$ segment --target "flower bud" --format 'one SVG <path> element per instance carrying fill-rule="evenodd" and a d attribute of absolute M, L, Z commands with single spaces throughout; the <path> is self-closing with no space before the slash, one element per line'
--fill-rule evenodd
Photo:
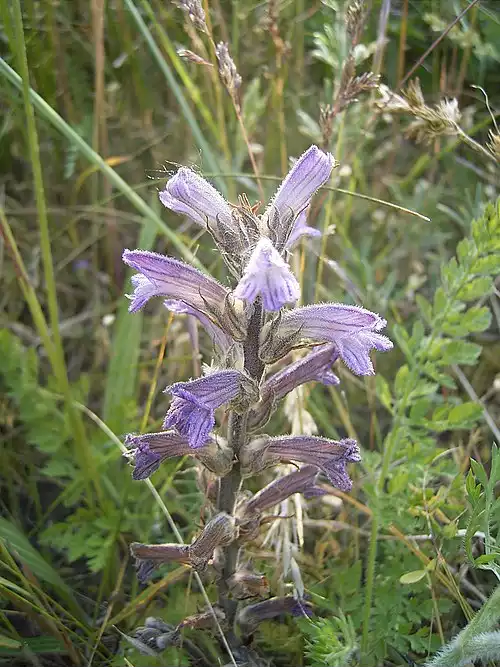
<path fill-rule="evenodd" d="M 204 570 L 213 556 L 216 547 L 227 546 L 237 538 L 238 532 L 235 522 L 235 518 L 226 513 L 221 512 L 209 521 L 204 528 L 202 532 L 189 547 L 189 556 L 191 564 L 196 570 Z"/>

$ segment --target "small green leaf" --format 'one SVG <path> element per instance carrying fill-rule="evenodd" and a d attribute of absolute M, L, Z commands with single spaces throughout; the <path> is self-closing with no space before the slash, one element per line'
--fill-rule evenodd
<path fill-rule="evenodd" d="M 392 411 L 392 404 L 393 400 L 391 395 L 391 391 L 388 383 L 380 374 L 376 374 L 376 389 L 378 398 L 387 410 Z"/>
<path fill-rule="evenodd" d="M 471 268 L 474 273 L 481 275 L 497 275 L 500 271 L 500 254 L 492 254 L 476 259 Z"/>
<path fill-rule="evenodd" d="M 395 378 L 394 387 L 396 394 L 401 395 L 404 393 L 407 383 L 409 376 L 409 369 L 407 365 L 404 365 L 399 368 Z"/>
<path fill-rule="evenodd" d="M 491 554 L 484 554 L 476 558 L 474 562 L 475 565 L 484 565 L 492 562 L 496 560 L 497 556 L 497 554 L 489 553 Z"/>
<path fill-rule="evenodd" d="M 482 416 L 483 412 L 483 408 L 478 404 L 474 402 L 467 402 L 453 407 L 448 416 L 448 420 L 451 428 L 457 428 L 459 427 L 464 428 L 473 426 Z"/>
<path fill-rule="evenodd" d="M 411 571 L 407 573 L 402 575 L 399 579 L 400 583 L 407 585 L 416 583 L 423 579 L 426 575 L 426 569 L 418 569 L 420 570 Z"/>
<path fill-rule="evenodd" d="M 420 310 L 425 321 L 430 324 L 432 320 L 432 307 L 430 303 L 426 298 L 419 294 L 418 293 L 415 297 L 416 302 Z"/>
<path fill-rule="evenodd" d="M 481 297 L 487 294 L 491 289 L 492 285 L 492 281 L 490 277 L 480 276 L 469 281 L 458 291 L 457 296 L 460 299 L 466 301 L 470 301 Z"/>

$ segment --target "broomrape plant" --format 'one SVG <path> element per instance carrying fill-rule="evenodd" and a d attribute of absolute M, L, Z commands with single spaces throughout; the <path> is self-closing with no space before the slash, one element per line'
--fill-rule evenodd
<path fill-rule="evenodd" d="M 347 465 L 360 460 L 359 446 L 353 439 L 334 440 L 308 435 L 268 436 L 261 431 L 281 399 L 310 380 L 334 385 L 340 381 L 330 368 L 340 358 L 356 375 L 374 375 L 370 350 L 388 351 L 393 343 L 379 332 L 387 325 L 383 317 L 357 306 L 331 303 L 294 307 L 300 298 L 300 286 L 288 262 L 291 249 L 301 236 L 319 234 L 307 224 L 307 213 L 312 197 L 329 179 L 335 163 L 333 156 L 312 145 L 296 162 L 261 216 L 243 196 L 237 205 L 230 205 L 206 180 L 190 169 L 180 168 L 158 195 L 166 207 L 191 219 L 211 234 L 232 278 L 230 288 L 181 261 L 143 250 L 124 250 L 123 261 L 138 271 L 132 279 L 131 312 L 139 311 L 151 297 L 162 296 L 166 309 L 196 318 L 212 340 L 214 358 L 202 377 L 173 384 L 165 389 L 172 399 L 161 432 L 127 436 L 126 440 L 135 480 L 147 478 L 169 457 L 191 455 L 203 469 L 208 500 L 212 501 L 212 517 L 190 544 L 131 544 L 140 580 L 146 582 L 157 567 L 166 562 L 181 562 L 201 573 L 211 569 L 217 582 L 218 600 L 213 610 L 226 633 L 232 649 L 237 651 L 243 639 L 254 632 L 260 622 L 286 614 L 310 614 L 310 605 L 301 592 L 281 597 L 269 597 L 268 581 L 241 557 L 247 544 L 258 536 L 264 513 L 298 492 L 308 497 L 323 493 L 316 481 L 323 473 L 332 485 L 346 492 L 352 487 Z M 185 627 L 207 627 L 206 612 L 173 630 L 163 633 L 149 625 L 138 632 L 136 643 L 148 650 L 159 650 Z M 306 464 L 272 482 L 253 495 L 242 489 L 244 480 L 280 463 L 299 462 Z M 218 409 L 227 411 L 227 430 L 223 435 L 216 426 Z M 303 357 L 291 359 L 290 352 L 305 349 Z M 280 370 L 270 370 L 269 365 L 279 362 Z M 240 600 L 254 599 L 243 607 Z"/>

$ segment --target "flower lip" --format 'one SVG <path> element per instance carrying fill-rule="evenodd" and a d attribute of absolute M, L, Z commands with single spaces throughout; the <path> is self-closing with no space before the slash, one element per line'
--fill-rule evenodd
<path fill-rule="evenodd" d="M 287 303 L 294 303 L 300 298 L 300 287 L 288 264 L 274 247 L 271 241 L 263 237 L 257 244 L 253 251 L 242 277 L 233 293 L 236 298 L 244 299 L 252 304 L 259 294 L 262 299 L 264 309 L 268 311 L 278 311 Z"/>

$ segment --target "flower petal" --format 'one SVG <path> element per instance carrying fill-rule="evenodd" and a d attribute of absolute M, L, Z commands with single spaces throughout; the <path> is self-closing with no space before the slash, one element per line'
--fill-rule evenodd
<path fill-rule="evenodd" d="M 359 356 L 374 347 L 381 350 L 390 349 L 390 342 L 386 337 L 374 334 L 387 325 L 386 321 L 377 314 L 359 307 L 340 304 L 318 304 L 290 310 L 282 313 L 280 318 L 265 325 L 261 334 L 260 358 L 265 362 L 270 363 L 282 357 L 295 347 L 309 341 L 335 343 L 346 362 L 353 370 L 359 367 L 361 374 L 369 374 L 373 372 L 370 362 Z M 360 357 L 358 363 L 354 358 Z"/>
<path fill-rule="evenodd" d="M 199 225 L 209 229 L 217 226 L 218 217 L 227 224 L 231 224 L 231 208 L 228 203 L 218 191 L 207 181 L 191 169 L 182 167 L 177 172 L 166 184 L 165 188 L 159 193 L 159 197 L 164 206 L 177 213 L 186 215 Z"/>
<path fill-rule="evenodd" d="M 373 347 L 379 351 L 386 351 L 392 349 L 393 345 L 391 341 L 383 335 L 369 331 L 367 332 L 361 332 L 352 336 L 348 336 L 337 341 L 337 345 L 341 358 L 350 369 L 357 375 L 373 375 L 374 371 L 370 356 L 370 351 Z"/>
<path fill-rule="evenodd" d="M 263 237 L 256 246 L 245 269 L 244 273 L 233 294 L 236 298 L 243 299 L 251 303 L 260 295 L 262 299 L 264 309 L 268 311 L 277 311 L 287 303 L 295 303 L 300 296 L 300 287 L 288 264 L 273 246 L 270 240 Z"/>
<path fill-rule="evenodd" d="M 247 443 L 240 449 L 239 456 L 242 474 L 246 477 L 255 474 L 280 461 L 300 461 L 320 468 L 326 475 L 332 484 L 343 491 L 349 491 L 352 485 L 346 467 L 347 463 L 360 461 L 360 452 L 356 441 L 349 439 L 335 441 L 320 437 L 299 435 L 272 437 L 263 435 Z"/>

